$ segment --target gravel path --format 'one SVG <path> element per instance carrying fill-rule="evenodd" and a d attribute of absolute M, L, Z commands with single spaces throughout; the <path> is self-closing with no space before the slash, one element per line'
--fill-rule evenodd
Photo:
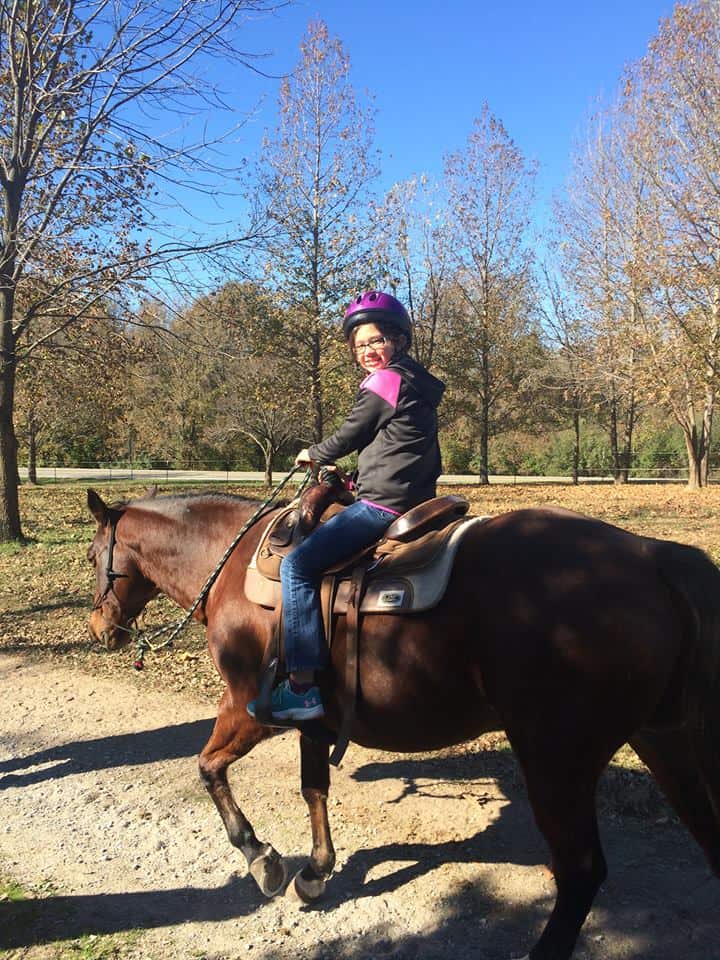
<path fill-rule="evenodd" d="M 0 655 L 3 731 L 0 753 L 0 870 L 34 894 L 24 903 L 0 902 L 0 946 L 11 958 L 54 958 L 84 935 L 113 934 L 113 952 L 101 956 L 183 960 L 381 958 L 436 960 L 503 960 L 526 953 L 552 905 L 553 885 L 544 867 L 545 848 L 533 822 L 512 757 L 497 743 L 431 757 L 403 757 L 350 747 L 340 770 L 334 772 L 330 809 L 339 864 L 322 903 L 307 908 L 288 895 L 266 902 L 246 874 L 242 858 L 227 842 L 219 818 L 198 781 L 195 758 L 212 728 L 213 709 L 206 702 L 149 690 L 141 675 L 107 679 L 64 667 L 4 654 Z M 650 820 L 604 816 L 602 830 L 611 873 L 587 922 L 575 955 L 580 960 L 720 960 L 720 887 L 687 834 L 665 815 Z M 288 858 L 291 872 L 300 867 L 309 846 L 309 824 L 298 786 L 298 754 L 295 734 L 286 734 L 263 745 L 233 768 L 232 786 L 257 832 Z"/>

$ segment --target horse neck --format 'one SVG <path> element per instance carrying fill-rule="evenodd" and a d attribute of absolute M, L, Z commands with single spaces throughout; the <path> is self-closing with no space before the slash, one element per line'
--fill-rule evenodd
<path fill-rule="evenodd" d="M 132 522 L 127 536 L 132 545 L 138 567 L 142 575 L 173 601 L 186 608 L 192 604 L 233 538 L 249 515 L 250 506 L 230 501 L 182 501 L 169 499 L 166 504 L 160 502 L 149 509 L 137 508 L 132 511 Z M 125 516 L 131 517 L 129 509 Z"/>

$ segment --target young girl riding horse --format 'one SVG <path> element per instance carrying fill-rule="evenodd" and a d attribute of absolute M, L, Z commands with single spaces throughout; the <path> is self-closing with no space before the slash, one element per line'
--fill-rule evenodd
<path fill-rule="evenodd" d="M 300 721 L 321 717 L 325 712 L 314 674 L 326 666 L 328 657 L 319 599 L 319 587 L 323 571 L 377 541 L 395 518 L 420 503 L 435 496 L 440 464 L 436 411 L 445 386 L 407 353 L 412 339 L 412 322 L 403 304 L 387 293 L 372 290 L 357 297 L 344 312 L 343 332 L 357 363 L 366 373 L 348 418 L 332 436 L 299 452 L 295 465 L 328 465 L 358 450 L 357 500 L 317 529 L 282 561 L 280 569 L 283 604 L 283 622 L 288 678 L 272 692 L 272 716 L 277 719 Z M 255 717 L 255 700 L 248 704 L 248 712 Z"/>

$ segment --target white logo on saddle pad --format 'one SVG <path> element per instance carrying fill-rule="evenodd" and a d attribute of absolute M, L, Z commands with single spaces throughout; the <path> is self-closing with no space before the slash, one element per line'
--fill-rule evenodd
<path fill-rule="evenodd" d="M 405 590 L 386 590 L 381 592 L 378 597 L 378 606 L 386 608 L 393 608 L 400 607 L 403 605 L 405 594 Z"/>

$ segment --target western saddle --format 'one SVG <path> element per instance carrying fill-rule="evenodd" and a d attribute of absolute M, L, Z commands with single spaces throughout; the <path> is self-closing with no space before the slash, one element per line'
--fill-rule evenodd
<path fill-rule="evenodd" d="M 470 504 L 462 497 L 449 495 L 424 502 L 396 519 L 388 528 L 380 541 L 327 571 L 322 580 L 320 594 L 326 639 L 330 647 L 337 616 L 346 616 L 347 651 L 344 682 L 345 700 L 342 724 L 330 761 L 338 765 L 349 742 L 356 701 L 359 617 L 368 614 L 404 614 L 433 608 L 444 595 L 459 545 L 468 529 L 487 518 L 466 516 Z M 265 666 L 255 713 L 261 722 L 279 726 L 298 726 L 310 736 L 326 733 L 318 721 L 297 724 L 274 720 L 270 712 L 270 694 L 282 652 L 280 563 L 307 536 L 298 520 L 300 503 L 296 500 L 280 512 L 264 533 L 246 572 L 245 593 L 249 600 L 279 613 L 266 654 Z M 320 517 L 321 524 L 345 507 L 333 502 Z"/>
<path fill-rule="evenodd" d="M 360 564 L 366 572 L 360 613 L 405 613 L 426 610 L 436 605 L 444 594 L 458 545 L 469 526 L 481 518 L 466 518 L 469 505 L 463 497 L 450 495 L 426 501 L 401 516 L 391 524 L 379 542 L 327 571 L 322 581 L 321 596 L 327 635 L 331 633 L 332 621 L 330 614 L 346 614 L 352 571 Z M 245 591 L 249 600 L 271 609 L 278 608 L 280 601 L 280 566 L 282 559 L 304 539 L 297 521 L 297 502 L 284 509 L 267 529 L 247 569 Z M 331 503 L 319 522 L 324 522 L 344 507 Z"/>

